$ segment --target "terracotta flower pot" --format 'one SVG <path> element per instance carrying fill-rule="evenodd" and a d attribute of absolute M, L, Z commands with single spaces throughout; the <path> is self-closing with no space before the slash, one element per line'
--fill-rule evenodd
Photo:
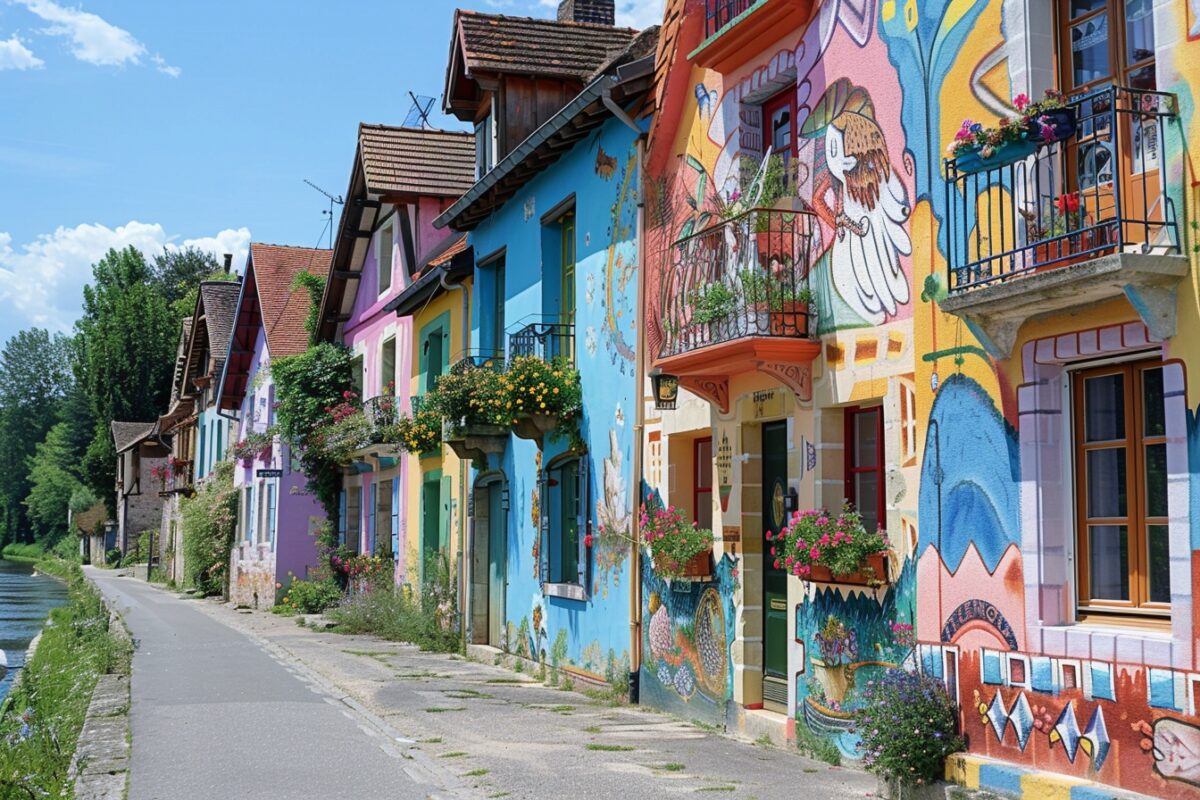
<path fill-rule="evenodd" d="M 1038 272 L 1064 267 L 1098 256 L 1113 244 L 1109 225 L 1101 225 L 1045 243 L 1039 243 L 1035 247 L 1033 260 Z"/>
<path fill-rule="evenodd" d="M 782 303 L 782 307 L 777 310 L 772 310 L 770 316 L 770 333 L 774 336 L 799 336 L 807 332 L 807 304 L 796 301 Z"/>
<path fill-rule="evenodd" d="M 891 582 L 889 574 L 887 553 L 876 553 L 868 556 L 858 571 L 847 574 L 835 575 L 826 567 L 822 565 L 813 565 L 807 580 L 818 582 L 857 585 L 887 584 Z M 870 567 L 869 571 L 862 567 Z"/>
<path fill-rule="evenodd" d="M 711 577 L 712 572 L 712 557 L 711 550 L 702 551 L 694 556 L 682 567 L 675 561 L 654 553 L 653 548 L 651 552 L 653 565 L 656 572 L 663 574 L 667 577 L 678 576 L 682 579 Z"/>

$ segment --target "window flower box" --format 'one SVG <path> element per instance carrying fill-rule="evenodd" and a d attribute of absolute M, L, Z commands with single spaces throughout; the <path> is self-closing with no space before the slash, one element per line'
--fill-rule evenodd
<path fill-rule="evenodd" d="M 460 459 L 471 460 L 485 459 L 488 454 L 503 452 L 507 443 L 509 430 L 503 426 L 488 424 L 467 424 L 451 428 L 446 428 L 443 432 L 443 441 Z"/>
<path fill-rule="evenodd" d="M 807 577 L 810 581 L 851 585 L 868 585 L 887 584 L 891 583 L 888 566 L 889 560 L 885 552 L 868 555 L 863 561 L 859 570 L 853 572 L 835 575 L 828 567 L 818 564 L 813 564 Z"/>
<path fill-rule="evenodd" d="M 804 580 L 872 586 L 883 585 L 889 581 L 887 566 L 889 545 L 882 531 L 869 532 L 864 528 L 860 515 L 848 504 L 837 515 L 824 509 L 812 509 L 795 512 L 777 534 L 768 531 L 766 537 L 774 566 Z"/>

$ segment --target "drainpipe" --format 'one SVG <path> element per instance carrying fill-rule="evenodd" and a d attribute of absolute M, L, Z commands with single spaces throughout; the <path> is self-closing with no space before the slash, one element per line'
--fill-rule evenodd
<path fill-rule="evenodd" d="M 643 452 L 645 395 L 644 390 L 645 371 L 644 336 L 639 336 L 636 348 L 635 375 L 638 382 L 635 388 L 636 394 L 632 473 L 635 501 L 631 516 L 632 520 L 631 564 L 632 574 L 629 603 L 630 625 L 630 671 L 629 682 L 631 702 L 637 702 L 637 676 L 640 671 L 642 630 L 641 609 L 642 586 L 640 564 L 640 517 L 636 509 L 640 507 Z M 611 97 L 611 83 L 602 89 L 601 98 L 604 105 L 616 119 L 635 132 L 638 181 L 644 184 L 643 168 L 645 145 L 645 134 L 632 117 Z M 640 190 L 636 219 L 636 239 L 639 265 L 636 291 L 638 314 L 642 313 L 644 297 L 645 273 L 644 225 L 645 219 L 644 192 Z"/>
<path fill-rule="evenodd" d="M 464 653 L 467 639 L 467 629 L 466 620 L 470 616 L 464 616 L 463 609 L 465 595 L 465 569 L 464 565 L 465 545 L 463 528 L 460 526 L 456 559 L 456 580 L 458 596 L 458 622 Z M 461 340 L 463 349 L 466 350 L 469 343 L 469 312 L 470 296 L 462 283 L 450 284 L 447 280 L 447 270 L 443 268 L 439 276 L 439 284 L 446 291 L 458 291 L 462 294 L 461 325 Z M 459 472 L 459 494 L 464 523 L 468 507 L 466 491 L 467 483 L 467 468 L 460 459 Z"/>

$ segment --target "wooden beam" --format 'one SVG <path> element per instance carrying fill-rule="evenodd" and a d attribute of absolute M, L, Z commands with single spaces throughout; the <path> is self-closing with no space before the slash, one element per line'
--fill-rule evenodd
<path fill-rule="evenodd" d="M 333 275 L 336 278 L 350 280 L 357 279 L 361 279 L 362 275 L 362 271 L 346 270 L 334 270 Z"/>
<path fill-rule="evenodd" d="M 369 230 L 348 230 L 344 232 L 343 236 L 348 239 L 368 239 L 372 236 L 372 232 Z"/>

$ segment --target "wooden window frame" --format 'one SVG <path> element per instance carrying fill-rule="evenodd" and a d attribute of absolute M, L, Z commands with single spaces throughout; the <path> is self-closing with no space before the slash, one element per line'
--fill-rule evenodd
<path fill-rule="evenodd" d="M 1073 482 L 1075 495 L 1076 607 L 1079 618 L 1086 621 L 1135 622 L 1142 624 L 1162 623 L 1170 618 L 1171 604 L 1150 602 L 1148 573 L 1149 549 L 1148 525 L 1169 526 L 1169 516 L 1151 517 L 1146 514 L 1146 497 L 1145 448 L 1149 445 L 1168 445 L 1167 434 L 1148 436 L 1144 434 L 1143 375 L 1149 370 L 1165 368 L 1165 362 L 1158 359 L 1141 359 L 1107 364 L 1074 371 L 1071 377 Z M 1126 544 L 1128 551 L 1129 600 L 1093 599 L 1090 595 L 1090 567 L 1088 529 L 1090 525 L 1123 525 L 1126 529 Z M 1114 448 L 1121 443 L 1125 449 L 1126 514 L 1122 517 L 1088 518 L 1086 452 Z M 1123 438 L 1090 443 L 1085 441 L 1084 382 L 1090 378 L 1117 374 L 1124 376 L 1124 414 L 1125 434 Z"/>
<path fill-rule="evenodd" d="M 713 445 L 713 436 L 699 436 L 692 442 L 693 468 L 693 521 L 698 524 L 702 495 L 710 510 L 712 506 L 713 487 L 712 474 L 712 464 L 711 459 L 706 465 L 702 465 L 700 458 L 701 446 L 707 442 L 711 453 Z M 701 477 L 707 477 L 708 483 L 707 488 L 701 488 Z"/>
<path fill-rule="evenodd" d="M 1082 94 L 1097 87 L 1108 84 L 1123 86 L 1128 85 L 1128 75 L 1153 64 L 1156 60 L 1156 53 L 1145 59 L 1131 64 L 1126 64 L 1126 0 L 1105 0 L 1103 6 L 1074 18 L 1070 16 L 1070 0 L 1058 0 L 1055 4 L 1055 36 L 1059 52 L 1057 61 L 1058 81 L 1064 93 L 1072 96 Z M 1071 28 L 1103 14 L 1108 14 L 1108 41 L 1109 74 L 1106 78 L 1098 79 L 1077 86 L 1073 85 L 1074 73 L 1070 37 Z"/>
<path fill-rule="evenodd" d="M 886 448 L 883 436 L 883 405 L 847 407 L 844 411 L 844 497 L 858 509 L 857 492 L 854 477 L 859 474 L 875 472 L 878 477 L 877 517 L 879 529 L 885 531 L 886 515 L 886 503 L 885 464 Z M 855 419 L 859 416 L 871 413 L 876 414 L 876 435 L 877 439 L 876 454 L 876 465 L 872 467 L 855 467 L 857 451 L 855 439 Z"/>
<path fill-rule="evenodd" d="M 783 107 L 787 107 L 791 115 L 792 136 L 791 136 L 789 157 L 793 158 L 798 155 L 797 111 L 795 86 L 791 85 L 762 102 L 762 119 L 761 123 L 762 145 L 762 151 L 765 155 L 768 148 L 773 148 L 774 143 L 770 120 L 773 113 Z"/>

